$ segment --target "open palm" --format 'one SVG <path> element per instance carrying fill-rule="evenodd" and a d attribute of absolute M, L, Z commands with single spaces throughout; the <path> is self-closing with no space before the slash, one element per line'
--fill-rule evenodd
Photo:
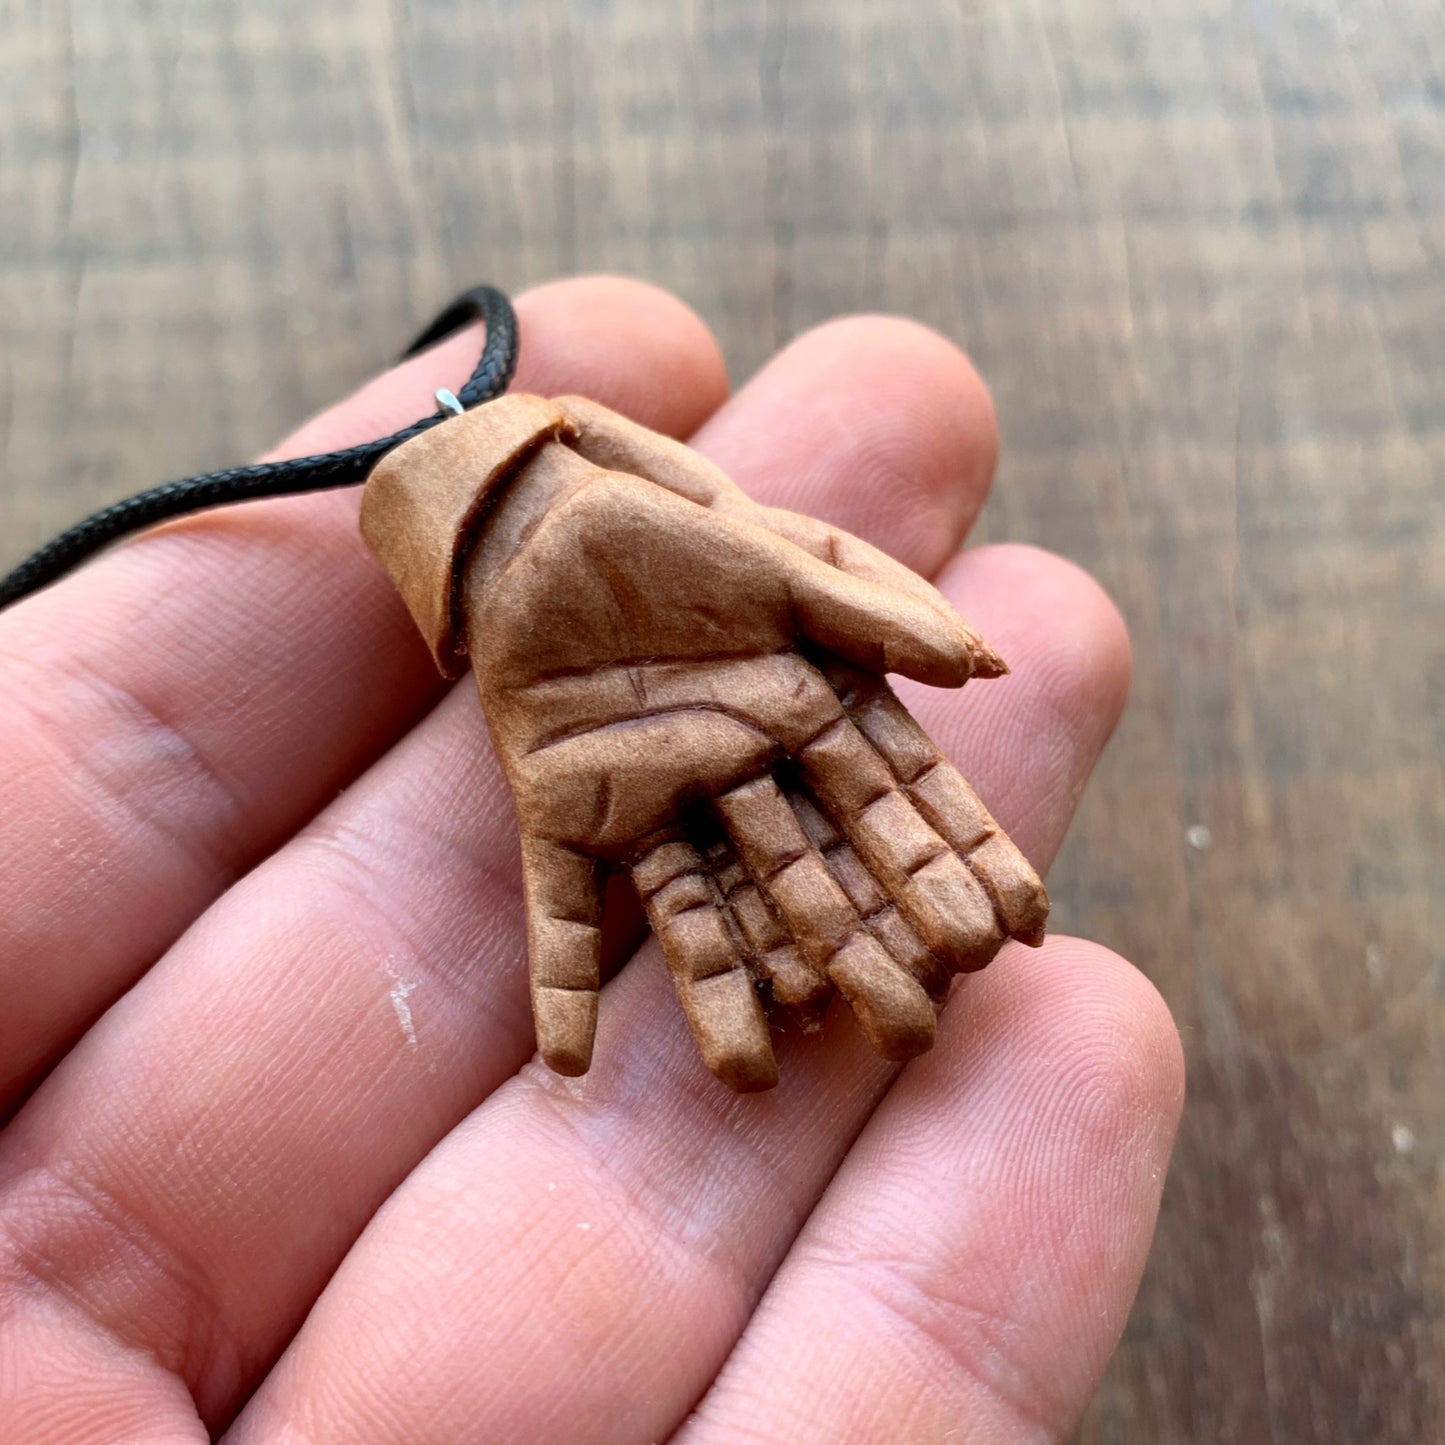
<path fill-rule="evenodd" d="M 498 757 L 512 788 L 520 826 L 533 1010 L 541 1059 L 568 1077 L 586 1072 L 592 1056 L 600 985 L 605 876 L 625 869 L 643 899 L 704 1061 L 727 1084 L 745 1093 L 775 1086 L 778 1074 L 759 988 L 806 1029 L 817 1026 L 836 988 L 881 1056 L 901 1063 L 929 1048 L 951 972 L 982 968 L 1009 937 L 1040 943 L 1049 901 L 1031 866 L 886 685 L 888 671 L 944 687 L 1005 672 L 1002 662 L 925 580 L 875 548 L 818 520 L 757 504 L 696 451 L 588 399 L 512 394 L 416 438 L 389 455 L 366 483 L 360 530 L 398 584 L 443 672 L 455 676 L 470 658 Z M 478 507 L 478 477 L 494 477 L 478 527 L 456 522 Z"/>
<path fill-rule="evenodd" d="M 403 609 L 357 538 L 355 496 L 325 496 L 233 509 L 162 529 L 0 618 L 0 1107 L 13 1115 L 0 1137 L 0 1435 L 8 1442 L 192 1441 L 492 1441 L 1061 1439 L 1071 1427 L 1118 1338 L 1150 1237 L 1182 1089 L 1177 1040 L 1158 996 L 1131 967 L 1098 947 L 1056 937 L 1035 953 L 1012 945 L 950 1005 L 933 1052 L 902 1067 L 878 1059 L 843 1012 L 814 1037 L 780 1035 L 781 1087 L 741 1100 L 702 1073 L 655 958 L 624 967 L 605 985 L 596 1061 L 585 1079 L 560 1079 L 531 1061 L 522 868 L 509 796 L 471 687 L 441 693 Z M 999 648 L 1014 675 L 957 693 L 903 685 L 899 693 L 1042 871 L 1128 689 L 1128 643 L 1095 584 L 1060 560 L 1020 547 L 953 554 L 985 496 L 995 444 L 988 398 L 963 357 L 931 332 L 883 318 L 839 322 L 801 338 L 731 400 L 713 341 L 676 301 L 633 283 L 577 280 L 522 298 L 523 389 L 582 392 L 699 447 L 757 498 L 844 526 L 926 576 Z M 474 335 L 417 358 L 307 428 L 289 449 L 315 451 L 389 431 L 469 365 Z M 624 923 L 601 941 L 604 974 L 639 942 Z M 843 670 L 828 677 L 828 699 L 862 684 Z M 719 878 L 733 865 L 723 841 L 705 864 Z"/>

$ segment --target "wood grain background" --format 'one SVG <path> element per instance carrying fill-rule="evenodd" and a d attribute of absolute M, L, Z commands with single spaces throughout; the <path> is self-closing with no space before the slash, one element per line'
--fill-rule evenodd
<path fill-rule="evenodd" d="M 650 276 L 680 292 L 719 329 L 737 377 L 813 321 L 863 306 L 913 313 L 965 342 L 996 390 L 1006 452 L 985 532 L 1049 545 L 1093 569 L 1121 603 L 1137 641 L 1137 693 L 1052 880 L 1060 927 L 1094 936 L 1137 960 L 1172 1003 L 1190 1055 L 1190 1101 L 1151 1266 L 1119 1356 L 1079 1435 L 1094 1442 L 1417 1442 L 1445 1438 L 1445 976 L 1441 956 L 1445 570 L 1445 15 L 1438 0 L 919 0 L 442 4 L 442 0 L 0 0 L 0 563 L 96 504 L 166 477 L 245 458 L 376 367 L 456 287 L 604 268 Z"/>

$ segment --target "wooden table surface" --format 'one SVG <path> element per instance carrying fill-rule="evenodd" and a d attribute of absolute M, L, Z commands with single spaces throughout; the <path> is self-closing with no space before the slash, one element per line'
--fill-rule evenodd
<path fill-rule="evenodd" d="M 0 0 L 0 563 L 94 505 L 159 479 L 244 458 L 375 368 L 451 290 L 485 276 L 508 285 L 606 267 L 669 284 L 713 322 L 740 377 L 801 328 L 848 308 L 909 312 L 965 341 L 995 390 L 1007 449 L 985 534 L 1050 545 L 1096 572 L 1129 617 L 1137 651 L 1136 695 L 1052 879 L 1059 923 L 1132 956 L 1172 1004 L 1189 1054 L 1190 1099 L 1150 1268 L 1119 1355 L 1079 1434 L 1082 1442 L 1420 1442 L 1445 1438 L 1445 974 L 1440 953 L 1445 682 L 1445 13 L 1438 0 L 946 0 L 448 5 L 438 0 L 68 0 Z"/>

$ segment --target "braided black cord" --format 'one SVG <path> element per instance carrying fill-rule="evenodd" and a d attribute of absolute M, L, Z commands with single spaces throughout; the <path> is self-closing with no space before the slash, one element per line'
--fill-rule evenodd
<path fill-rule="evenodd" d="M 120 536 L 168 519 L 221 504 L 360 484 L 384 454 L 447 418 L 448 412 L 437 412 L 387 437 L 327 454 L 231 468 L 163 484 L 110 505 L 79 522 L 36 551 L 0 581 L 0 609 L 53 582 Z M 504 393 L 515 371 L 519 339 L 515 314 L 507 295 L 492 286 L 479 286 L 460 295 L 405 350 L 402 360 L 438 342 L 475 319 L 485 322 L 485 347 L 471 378 L 455 395 L 469 409 Z"/>

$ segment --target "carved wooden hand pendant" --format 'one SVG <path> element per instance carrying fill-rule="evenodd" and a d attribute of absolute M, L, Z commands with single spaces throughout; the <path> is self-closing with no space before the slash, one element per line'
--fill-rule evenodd
<path fill-rule="evenodd" d="M 878 1053 L 900 1061 L 928 1049 L 951 974 L 983 967 L 1008 937 L 1041 942 L 1049 901 L 1034 871 L 886 685 L 888 671 L 944 687 L 1005 672 L 1003 663 L 923 579 L 853 536 L 806 517 L 757 505 L 700 455 L 588 401 L 510 395 L 441 424 L 388 454 L 365 486 L 362 533 L 396 582 L 445 675 L 473 669 L 497 752 L 515 797 L 521 833 L 533 1005 L 540 1054 L 556 1071 L 580 1075 L 590 1064 L 597 1014 L 602 886 L 606 870 L 629 871 L 655 930 L 706 1065 L 736 1090 L 769 1088 L 777 1077 L 764 1001 L 815 1028 L 835 991 L 843 995 Z"/>

